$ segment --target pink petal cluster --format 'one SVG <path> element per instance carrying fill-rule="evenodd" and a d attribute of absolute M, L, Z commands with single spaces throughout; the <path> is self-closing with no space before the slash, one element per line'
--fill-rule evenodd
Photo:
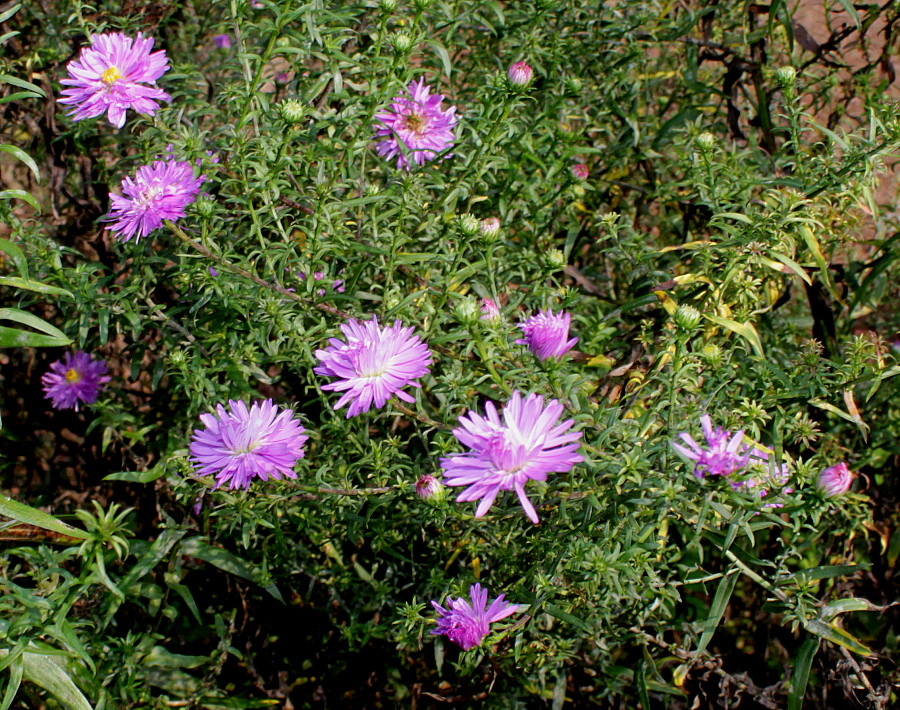
<path fill-rule="evenodd" d="M 339 379 L 338 381 L 324 385 L 321 389 L 344 392 L 333 408 L 338 410 L 349 403 L 347 418 L 369 411 L 373 404 L 378 408 L 383 407 L 391 395 L 410 403 L 416 400 L 402 389 L 407 386 L 421 387 L 416 380 L 429 372 L 431 353 L 426 344 L 413 334 L 413 327 L 403 327 L 399 319 L 391 326 L 380 327 L 374 316 L 371 321 L 360 323 L 353 319 L 340 327 L 347 341 L 331 338 L 327 349 L 315 351 L 315 356 L 322 363 L 313 370 L 318 374 Z"/>
<path fill-rule="evenodd" d="M 556 315 L 550 309 L 541 311 L 536 315 L 532 316 L 519 326 L 524 334 L 524 338 L 516 340 L 517 344 L 527 345 L 538 358 L 542 361 L 552 357 L 561 357 L 578 342 L 578 338 L 568 339 L 571 322 L 571 315 L 563 311 Z"/>
<path fill-rule="evenodd" d="M 435 601 L 431 602 L 438 614 L 437 627 L 431 634 L 447 636 L 450 640 L 465 651 L 480 645 L 490 630 L 490 624 L 501 620 L 519 611 L 522 606 L 506 602 L 502 593 L 487 607 L 488 591 L 477 583 L 470 587 L 470 602 L 460 597 L 448 597 L 445 608 Z"/>
<path fill-rule="evenodd" d="M 823 470 L 818 477 L 817 486 L 820 492 L 827 498 L 843 495 L 850 489 L 853 479 L 853 474 L 844 461 Z"/>
<path fill-rule="evenodd" d="M 106 374 L 107 366 L 104 359 L 94 360 L 92 356 L 82 351 L 66 353 L 63 358 L 51 364 L 50 369 L 41 379 L 46 398 L 51 400 L 52 406 L 56 409 L 73 409 L 78 412 L 80 404 L 94 404 L 99 393 L 110 379 Z"/>
<path fill-rule="evenodd" d="M 93 35 L 91 47 L 83 48 L 79 58 L 70 62 L 67 67 L 69 77 L 59 82 L 68 87 L 61 92 L 59 103 L 75 107 L 68 115 L 77 121 L 106 114 L 110 123 L 119 129 L 124 125 L 128 108 L 152 116 L 159 108 L 158 101 L 171 101 L 171 97 L 154 84 L 169 68 L 165 51 L 150 52 L 155 41 L 140 34 L 134 39 L 120 33 Z"/>
<path fill-rule="evenodd" d="M 453 146 L 455 141 L 453 130 L 458 120 L 455 107 L 441 108 L 444 97 L 438 94 L 432 95 L 422 79 L 410 83 L 407 94 L 398 95 L 392 101 L 390 108 L 374 115 L 379 124 L 376 128 L 376 138 L 383 138 L 376 145 L 377 154 L 391 161 L 396 156 L 397 167 L 411 171 L 413 165 L 421 166 L 427 161 L 433 160 Z"/>
<path fill-rule="evenodd" d="M 743 430 L 733 434 L 719 427 L 713 429 L 709 415 L 702 415 L 701 426 L 706 439 L 707 449 L 702 448 L 687 432 L 679 435 L 685 445 L 673 443 L 673 447 L 686 458 L 694 462 L 694 474 L 701 479 L 708 475 L 728 476 L 744 468 L 753 454 L 753 448 L 743 442 Z"/>
<path fill-rule="evenodd" d="M 540 520 L 524 489 L 529 480 L 546 481 L 548 473 L 564 473 L 585 459 L 577 453 L 582 432 L 569 432 L 575 421 L 571 419 L 558 423 L 564 409 L 558 401 L 552 399 L 545 407 L 543 397 L 531 393 L 525 398 L 515 390 L 500 415 L 492 401 L 485 404 L 486 418 L 472 411 L 459 418 L 460 427 L 453 430 L 454 437 L 470 451 L 450 455 L 440 461 L 445 473 L 444 483 L 449 486 L 468 486 L 456 499 L 461 502 L 480 500 L 474 516 L 481 517 L 486 514 L 501 491 L 515 490 L 526 516 L 535 524 Z"/>
<path fill-rule="evenodd" d="M 257 477 L 264 481 L 270 478 L 297 478 L 293 470 L 297 461 L 304 456 L 304 445 L 308 437 L 291 409 L 282 409 L 269 400 L 253 403 L 249 409 L 243 401 L 228 401 L 228 411 L 219 403 L 215 414 L 208 413 L 199 416 L 206 429 L 195 429 L 190 446 L 191 460 L 199 476 L 215 475 L 217 488 L 225 483 L 230 488 L 249 488 L 252 480 Z"/>
<path fill-rule="evenodd" d="M 120 186 L 124 196 L 111 194 L 112 210 L 103 220 L 111 223 L 109 229 L 115 233 L 118 240 L 126 242 L 136 236 L 136 242 L 162 226 L 163 220 L 176 220 L 185 216 L 185 208 L 195 201 L 205 179 L 203 175 L 195 177 L 193 168 L 190 163 L 171 160 L 166 161 L 158 160 L 149 165 L 139 168 L 133 178 L 125 178 Z"/>
<path fill-rule="evenodd" d="M 522 61 L 515 63 L 509 67 L 507 75 L 511 84 L 518 87 L 525 87 L 531 82 L 533 75 L 533 70 L 526 62 Z"/>

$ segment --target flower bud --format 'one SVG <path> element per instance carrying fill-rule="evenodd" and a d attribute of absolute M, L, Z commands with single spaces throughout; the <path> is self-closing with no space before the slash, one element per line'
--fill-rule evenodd
<path fill-rule="evenodd" d="M 380 0 L 379 5 L 380 11 L 387 13 L 391 13 L 396 9 L 398 4 L 397 0 Z"/>
<path fill-rule="evenodd" d="M 852 483 L 853 477 L 853 473 L 850 471 L 845 462 L 844 461 L 825 469 L 821 472 L 818 478 L 817 486 L 820 492 L 827 498 L 833 497 L 845 494 L 849 489 Z"/>
<path fill-rule="evenodd" d="M 221 49 L 227 49 L 231 47 L 232 43 L 231 36 L 228 34 L 218 34 L 213 37 L 213 42 L 215 47 Z"/>
<path fill-rule="evenodd" d="M 181 368 L 187 363 L 187 357 L 185 353 L 182 349 L 173 349 L 168 354 L 168 359 L 171 365 Z"/>
<path fill-rule="evenodd" d="M 306 113 L 306 105 L 300 99 L 287 99 L 279 105 L 279 111 L 283 120 L 289 124 L 295 125 L 299 124 L 304 120 Z"/>
<path fill-rule="evenodd" d="M 674 315 L 674 319 L 677 325 L 686 332 L 692 332 L 696 329 L 700 322 L 702 317 L 700 312 L 695 308 L 689 305 L 680 305 L 677 309 Z"/>
<path fill-rule="evenodd" d="M 481 224 L 476 217 L 469 213 L 461 214 L 457 219 L 457 227 L 462 234 L 468 237 L 475 236 L 481 232 Z"/>
<path fill-rule="evenodd" d="M 700 353 L 700 356 L 709 367 L 716 368 L 722 364 L 722 352 L 718 345 L 714 343 L 709 343 L 704 346 Z"/>
<path fill-rule="evenodd" d="M 454 307 L 454 316 L 459 323 L 466 324 L 470 324 L 478 320 L 479 309 L 475 302 L 468 298 L 464 298 L 457 302 Z"/>
<path fill-rule="evenodd" d="M 716 139 L 714 135 L 708 132 L 704 132 L 697 136 L 696 143 L 698 149 L 704 153 L 708 153 L 712 151 L 716 145 Z"/>
<path fill-rule="evenodd" d="M 495 217 L 490 217 L 482 220 L 480 224 L 480 230 L 483 240 L 488 243 L 492 243 L 499 236 L 501 225 L 500 220 Z"/>
<path fill-rule="evenodd" d="M 379 195 L 381 191 L 381 187 L 375 183 L 371 183 L 365 186 L 364 195 L 367 197 L 373 197 Z"/>
<path fill-rule="evenodd" d="M 424 500 L 437 502 L 443 499 L 445 495 L 445 490 L 441 481 L 433 476 L 425 474 L 421 476 L 416 483 L 416 493 L 418 497 Z"/>
<path fill-rule="evenodd" d="M 501 317 L 500 311 L 496 303 L 491 299 L 486 298 L 481 300 L 481 311 L 482 313 L 481 320 L 491 323 L 495 323 L 500 321 Z"/>
<path fill-rule="evenodd" d="M 410 52 L 414 44 L 414 40 L 409 34 L 401 32 L 396 32 L 390 36 L 389 41 L 395 53 L 401 55 Z"/>
<path fill-rule="evenodd" d="M 523 88 L 527 86 L 531 82 L 533 75 L 533 70 L 526 62 L 520 61 L 510 66 L 507 74 L 509 81 L 513 86 Z"/>
<path fill-rule="evenodd" d="M 588 167 L 584 164 L 579 163 L 571 167 L 571 172 L 574 177 L 579 180 L 586 180 L 589 175 L 589 171 Z"/>
<path fill-rule="evenodd" d="M 204 217 L 209 217 L 213 215 L 216 209 L 216 200 L 209 195 L 205 194 L 198 197 L 194 204 L 194 209 L 199 216 Z"/>
<path fill-rule="evenodd" d="M 792 89 L 796 81 L 796 70 L 790 66 L 783 66 L 776 71 L 774 76 L 776 81 L 781 87 L 784 90 Z"/>
<path fill-rule="evenodd" d="M 567 264 L 567 260 L 563 251 L 556 249 L 548 250 L 544 255 L 544 261 L 547 266 L 554 271 L 563 269 Z"/>
<path fill-rule="evenodd" d="M 413 0 L 413 4 L 414 8 L 418 11 L 422 11 L 428 8 L 431 4 L 433 0 Z"/>
<path fill-rule="evenodd" d="M 581 78 L 576 76 L 570 76 L 565 78 L 565 89 L 571 94 L 580 94 L 583 89 L 583 82 Z"/>

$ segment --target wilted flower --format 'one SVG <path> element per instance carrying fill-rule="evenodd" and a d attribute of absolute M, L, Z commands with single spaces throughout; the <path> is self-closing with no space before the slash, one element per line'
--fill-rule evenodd
<path fill-rule="evenodd" d="M 586 180 L 589 175 L 589 171 L 588 167 L 584 164 L 577 164 L 571 167 L 571 171 L 572 175 L 579 180 Z"/>
<path fill-rule="evenodd" d="M 824 496 L 829 498 L 845 494 L 850 489 L 853 478 L 853 474 L 844 461 L 823 470 L 818 477 L 817 487 Z"/>
<path fill-rule="evenodd" d="M 578 338 L 568 339 L 571 320 L 571 315 L 563 311 L 556 315 L 550 309 L 539 311 L 538 315 L 532 316 L 518 326 L 523 332 L 525 337 L 514 342 L 527 345 L 538 358 L 543 361 L 551 357 L 561 357 L 578 342 Z"/>
<path fill-rule="evenodd" d="M 326 384 L 321 389 L 344 392 L 333 408 L 338 410 L 349 403 L 347 418 L 369 411 L 373 403 L 380 409 L 393 394 L 411 404 L 415 399 L 401 389 L 407 386 L 421 387 L 415 380 L 430 372 L 431 352 L 418 336 L 413 336 L 413 328 L 404 328 L 398 319 L 393 326 L 379 327 L 376 316 L 370 321 L 360 323 L 353 319 L 340 327 L 348 342 L 332 338 L 327 349 L 315 351 L 315 356 L 322 363 L 313 370 L 316 374 L 338 378 L 337 382 Z"/>
<path fill-rule="evenodd" d="M 229 412 L 220 403 L 215 414 L 202 414 L 200 418 L 206 429 L 195 429 L 190 446 L 191 460 L 199 476 L 216 475 L 216 488 L 227 483 L 229 488 L 249 488 L 254 476 L 263 479 L 297 478 L 293 470 L 297 461 L 304 456 L 304 445 L 308 437 L 291 409 L 282 409 L 268 399 L 253 403 L 249 410 L 244 402 L 232 400 L 228 402 Z"/>
<path fill-rule="evenodd" d="M 110 381 L 110 377 L 106 376 L 107 366 L 104 359 L 94 360 L 92 356 L 82 351 L 66 353 L 63 358 L 51 364 L 49 371 L 42 376 L 42 383 L 46 398 L 51 400 L 52 406 L 56 409 L 66 409 L 73 408 L 78 412 L 80 404 L 93 404 L 106 383 Z"/>
<path fill-rule="evenodd" d="M 703 449 L 688 433 L 681 433 L 680 436 L 687 446 L 673 443 L 673 447 L 686 458 L 695 462 L 694 474 L 701 479 L 708 475 L 717 475 L 728 476 L 745 467 L 751 459 L 752 448 L 743 443 L 743 430 L 732 434 L 718 426 L 714 431 L 709 415 L 702 415 L 701 424 L 706 440 L 708 449 Z"/>
<path fill-rule="evenodd" d="M 385 138 L 376 144 L 377 154 L 390 160 L 396 157 L 398 168 L 412 169 L 412 164 L 421 166 L 453 146 L 455 139 L 453 130 L 458 120 L 455 114 L 456 109 L 452 106 L 445 110 L 440 107 L 444 97 L 440 95 L 430 95 L 430 90 L 422 79 L 409 83 L 408 95 L 402 94 L 395 97 L 390 108 L 374 115 L 380 125 L 376 129 L 376 137 Z"/>
<path fill-rule="evenodd" d="M 508 78 L 511 84 L 518 87 L 525 87 L 531 82 L 533 74 L 532 68 L 525 61 L 520 61 L 510 66 L 508 70 Z"/>
<path fill-rule="evenodd" d="M 231 47 L 232 43 L 231 36 L 228 34 L 218 34 L 213 37 L 213 42 L 216 47 L 222 49 L 227 49 Z"/>
<path fill-rule="evenodd" d="M 103 220 L 112 223 L 109 229 L 116 233 L 117 240 L 126 242 L 136 235 L 137 242 L 162 225 L 163 220 L 175 220 L 185 216 L 185 208 L 195 201 L 205 177 L 195 177 L 191 164 L 187 162 L 156 160 L 151 165 L 138 168 L 134 178 L 125 178 L 120 187 L 125 196 L 110 194 L 112 209 Z"/>
<path fill-rule="evenodd" d="M 124 126 L 127 108 L 150 116 L 159 109 L 158 101 L 171 101 L 171 96 L 153 85 L 169 68 L 165 50 L 150 53 L 155 40 L 139 35 L 134 39 L 120 33 L 93 35 L 91 47 L 82 48 L 80 57 L 67 65 L 68 77 L 59 82 L 71 88 L 63 89 L 59 103 L 76 107 L 68 114 L 76 121 L 106 114 L 110 123 L 118 128 Z"/>
<path fill-rule="evenodd" d="M 434 635 L 444 635 L 465 651 L 480 645 L 490 630 L 490 624 L 501 620 L 517 612 L 522 606 L 506 602 L 502 593 L 487 607 L 488 591 L 477 583 L 470 586 L 470 595 L 471 603 L 460 597 L 448 597 L 446 609 L 435 601 L 430 602 L 438 613 L 437 628 L 430 633 Z"/>
<path fill-rule="evenodd" d="M 787 485 L 790 477 L 790 470 L 788 465 L 784 462 L 772 469 L 769 462 L 770 452 L 756 447 L 751 453 L 749 462 L 750 474 L 742 479 L 732 479 L 731 484 L 735 490 L 742 489 L 761 498 L 765 498 L 772 494 L 789 494 L 794 492 L 793 488 Z M 762 508 L 781 508 L 785 504 L 769 502 L 763 504 Z"/>
<path fill-rule="evenodd" d="M 496 303 L 491 299 L 486 298 L 481 300 L 481 309 L 482 313 L 481 320 L 491 322 L 496 322 L 500 320 L 501 316 L 500 311 Z"/>
<path fill-rule="evenodd" d="M 502 421 L 493 403 L 488 401 L 485 406 L 486 418 L 472 411 L 458 419 L 462 426 L 452 431 L 458 441 L 471 450 L 443 458 L 440 463 L 445 472 L 445 483 L 449 486 L 469 486 L 456 499 L 461 502 L 480 500 L 474 516 L 481 517 L 487 513 L 500 491 L 515 490 L 526 515 L 534 524 L 539 521 L 536 511 L 525 493 L 524 487 L 529 480 L 545 481 L 548 473 L 566 473 L 584 458 L 576 453 L 581 432 L 568 432 L 575 422 L 571 418 L 558 425 L 564 406 L 552 399 L 545 407 L 543 397 L 531 393 L 525 399 L 516 390 L 502 410 Z"/>
<path fill-rule="evenodd" d="M 428 500 L 438 498 L 442 498 L 444 489 L 440 480 L 433 476 L 428 474 L 422 476 L 417 480 L 415 488 L 417 496 L 424 500 Z"/>

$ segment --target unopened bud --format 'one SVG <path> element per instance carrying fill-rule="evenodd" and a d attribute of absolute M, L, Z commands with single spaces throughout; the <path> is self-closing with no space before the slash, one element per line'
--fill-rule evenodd
<path fill-rule="evenodd" d="M 423 500 L 437 502 L 443 499 L 445 495 L 445 490 L 443 485 L 440 480 L 430 475 L 422 475 L 417 481 L 415 486 L 417 496 Z"/>
<path fill-rule="evenodd" d="M 565 79 L 565 89 L 571 94 L 580 94 L 583 89 L 583 82 L 581 78 L 576 76 L 570 76 Z"/>
<path fill-rule="evenodd" d="M 480 224 L 480 231 L 484 241 L 490 243 L 496 240 L 499 235 L 501 226 L 500 220 L 495 217 L 490 217 L 482 220 Z"/>
<path fill-rule="evenodd" d="M 776 71 L 774 76 L 777 83 L 785 90 L 792 89 L 796 81 L 797 72 L 792 66 L 783 66 Z"/>
<path fill-rule="evenodd" d="M 567 264 L 567 260 L 563 251 L 556 249 L 552 249 L 544 254 L 544 263 L 553 270 L 562 270 Z"/>
<path fill-rule="evenodd" d="M 716 145 L 716 138 L 712 133 L 704 132 L 696 137 L 696 144 L 699 150 L 705 153 L 708 153 L 713 150 Z"/>
<path fill-rule="evenodd" d="M 713 343 L 709 343 L 704 346 L 700 353 L 701 358 L 705 361 L 707 365 L 713 368 L 716 368 L 720 366 L 722 362 L 722 352 L 718 345 Z"/>
<path fill-rule="evenodd" d="M 413 0 L 413 5 L 416 10 L 421 11 L 426 9 L 432 4 L 432 0 Z"/>
<path fill-rule="evenodd" d="M 462 234 L 468 237 L 474 236 L 480 233 L 481 229 L 481 225 L 478 219 L 473 215 L 469 213 L 461 214 L 457 219 L 457 226 Z"/>
<path fill-rule="evenodd" d="M 285 122 L 295 125 L 299 124 L 305 119 L 307 107 L 300 99 L 287 99 L 279 105 L 280 115 Z"/>
<path fill-rule="evenodd" d="M 533 70 L 526 62 L 520 61 L 510 66 L 507 74 L 509 81 L 513 86 L 523 88 L 527 86 L 531 82 L 533 75 Z"/>
<path fill-rule="evenodd" d="M 491 299 L 486 298 L 481 300 L 481 320 L 491 323 L 499 322 L 501 318 L 500 310 L 495 302 Z"/>
<path fill-rule="evenodd" d="M 571 167 L 571 172 L 574 177 L 579 180 L 586 180 L 589 175 L 589 171 L 588 167 L 584 164 L 577 164 Z"/>
<path fill-rule="evenodd" d="M 216 203 L 214 199 L 208 195 L 202 195 L 194 202 L 194 209 L 199 216 L 204 217 L 208 217 L 214 214 L 216 207 Z"/>
<path fill-rule="evenodd" d="M 479 309 L 476 303 L 470 299 L 466 298 L 457 302 L 454 307 L 454 316 L 459 323 L 466 324 L 471 324 L 478 320 L 479 314 Z"/>
<path fill-rule="evenodd" d="M 398 32 L 390 36 L 389 41 L 393 49 L 396 54 L 406 54 L 413 48 L 414 42 L 413 38 L 408 33 Z"/>
<path fill-rule="evenodd" d="M 853 474 L 849 469 L 845 462 L 841 462 L 822 471 L 818 478 L 817 486 L 820 492 L 827 498 L 843 495 L 850 489 L 853 478 Z"/>
<path fill-rule="evenodd" d="M 689 305 L 680 305 L 677 309 L 674 315 L 674 319 L 677 325 L 686 332 L 692 332 L 696 329 L 700 322 L 702 317 L 700 312 L 695 308 Z"/>
<path fill-rule="evenodd" d="M 397 0 L 380 0 L 379 7 L 383 12 L 387 13 L 391 13 L 396 9 L 398 4 Z"/>

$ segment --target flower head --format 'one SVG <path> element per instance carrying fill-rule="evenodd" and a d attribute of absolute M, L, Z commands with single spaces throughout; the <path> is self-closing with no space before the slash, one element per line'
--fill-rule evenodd
<path fill-rule="evenodd" d="M 412 169 L 412 164 L 420 166 L 452 147 L 455 140 L 453 130 L 458 120 L 455 114 L 455 107 L 441 109 L 442 95 L 431 95 L 429 88 L 423 79 L 409 83 L 408 94 L 397 95 L 392 101 L 391 107 L 374 115 L 379 124 L 376 129 L 376 137 L 384 139 L 376 144 L 377 154 L 390 160 L 396 157 L 398 168 Z"/>
<path fill-rule="evenodd" d="M 681 433 L 680 437 L 687 446 L 673 442 L 673 447 L 686 458 L 695 462 L 694 473 L 698 478 L 703 478 L 707 475 L 717 475 L 728 476 L 744 468 L 753 454 L 752 448 L 743 443 L 743 430 L 732 434 L 718 426 L 714 431 L 709 415 L 704 415 L 700 418 L 708 449 L 703 449 L 688 433 Z"/>
<path fill-rule="evenodd" d="M 413 336 L 413 327 L 403 327 L 398 319 L 393 326 L 380 327 L 375 316 L 371 321 L 360 323 L 353 319 L 340 327 L 347 342 L 332 338 L 327 349 L 315 351 L 315 356 L 322 363 L 313 370 L 318 374 L 338 378 L 338 381 L 324 385 L 321 389 L 344 392 L 333 408 L 338 410 L 349 403 L 347 418 L 369 411 L 373 404 L 380 409 L 392 395 L 410 403 L 416 400 L 401 389 L 407 386 L 421 387 L 415 380 L 428 373 L 431 362 L 431 352 L 418 336 Z"/>
<path fill-rule="evenodd" d="M 42 376 L 42 383 L 46 398 L 51 400 L 52 406 L 56 409 L 66 409 L 73 408 L 78 412 L 80 404 L 94 404 L 99 393 L 110 379 L 106 374 L 107 366 L 104 359 L 94 360 L 92 356 L 82 351 L 73 353 L 66 353 L 63 358 L 51 364 L 49 371 Z"/>
<path fill-rule="evenodd" d="M 218 34 L 213 37 L 213 42 L 216 48 L 223 49 L 229 49 L 232 45 L 232 40 L 230 34 Z"/>
<path fill-rule="evenodd" d="M 833 497 L 845 494 L 850 489 L 853 479 L 853 474 L 844 461 L 823 470 L 818 477 L 817 486 L 820 492 L 827 498 Z"/>
<path fill-rule="evenodd" d="M 531 82 L 533 75 L 533 70 L 526 62 L 522 61 L 515 63 L 509 67 L 507 75 L 511 84 L 517 87 L 525 87 Z"/>
<path fill-rule="evenodd" d="M 120 33 L 93 35 L 91 47 L 83 48 L 79 58 L 70 62 L 67 67 L 68 77 L 59 82 L 68 87 L 61 92 L 59 103 L 74 106 L 69 115 L 76 121 L 99 116 L 105 112 L 110 123 L 118 128 L 123 127 L 127 108 L 150 116 L 159 109 L 158 101 L 171 101 L 171 96 L 155 86 L 156 82 L 169 68 L 165 51 L 150 52 L 155 41 L 140 34 L 134 39 Z"/>
<path fill-rule="evenodd" d="M 563 311 L 556 315 L 550 309 L 539 311 L 538 315 L 532 316 L 519 325 L 524 334 L 524 338 L 514 341 L 518 344 L 527 345 L 538 358 L 542 361 L 552 357 L 561 357 L 578 342 L 578 338 L 568 339 L 571 320 L 571 315 Z"/>
<path fill-rule="evenodd" d="M 439 479 L 431 475 L 426 474 L 421 476 L 417 481 L 415 487 L 417 496 L 424 500 L 436 500 L 443 499 L 444 495 L 444 487 Z"/>
<path fill-rule="evenodd" d="M 574 177 L 579 180 L 586 180 L 589 176 L 589 171 L 588 167 L 584 164 L 577 164 L 571 167 L 571 172 Z"/>
<path fill-rule="evenodd" d="M 219 403 L 216 414 L 207 413 L 199 416 L 206 429 L 195 429 L 190 446 L 191 460 L 199 475 L 203 476 L 215 474 L 217 488 L 227 482 L 229 488 L 249 488 L 254 476 L 266 481 L 270 476 L 276 479 L 297 477 L 293 470 L 297 461 L 304 456 L 304 445 L 308 437 L 291 409 L 280 409 L 270 398 L 261 402 L 256 402 L 248 409 L 244 402 L 232 400 L 228 402 L 229 411 Z"/>
<path fill-rule="evenodd" d="M 470 595 L 471 603 L 461 597 L 448 597 L 446 609 L 435 601 L 430 602 L 438 613 L 437 628 L 430 633 L 434 635 L 444 635 L 465 651 L 480 645 L 490 630 L 490 624 L 503 619 L 517 612 L 522 606 L 506 602 L 502 593 L 487 607 L 488 592 L 477 583 L 470 586 Z"/>
<path fill-rule="evenodd" d="M 187 162 L 156 160 L 151 165 L 138 168 L 134 178 L 125 178 L 120 187 L 125 196 L 110 194 L 112 210 L 103 220 L 112 223 L 109 229 L 116 233 L 117 240 L 126 242 L 136 236 L 137 242 L 162 225 L 163 220 L 175 220 L 185 216 L 185 208 L 195 201 L 205 177 L 195 177 L 191 164 Z"/>
<path fill-rule="evenodd" d="M 489 217 L 482 220 L 480 224 L 480 229 L 482 237 L 487 241 L 492 242 L 495 238 L 499 236 L 501 225 L 499 218 L 495 217 Z"/>
<path fill-rule="evenodd" d="M 481 302 L 481 320 L 493 323 L 498 322 L 502 316 L 496 303 L 492 299 L 484 298 Z"/>
<path fill-rule="evenodd" d="M 501 491 L 515 490 L 526 515 L 535 525 L 540 520 L 524 489 L 528 480 L 545 481 L 549 472 L 565 473 L 584 458 L 576 453 L 581 432 L 569 432 L 575 421 L 570 419 L 558 424 L 564 406 L 552 399 L 545 407 L 543 397 L 531 393 L 525 398 L 516 390 L 502 411 L 502 421 L 492 401 L 485 404 L 486 418 L 472 411 L 459 418 L 460 427 L 453 430 L 454 437 L 471 451 L 454 454 L 441 460 L 441 465 L 445 472 L 444 482 L 449 486 L 468 486 L 456 499 L 462 502 L 481 499 L 474 516 L 481 517 L 486 514 Z"/>

